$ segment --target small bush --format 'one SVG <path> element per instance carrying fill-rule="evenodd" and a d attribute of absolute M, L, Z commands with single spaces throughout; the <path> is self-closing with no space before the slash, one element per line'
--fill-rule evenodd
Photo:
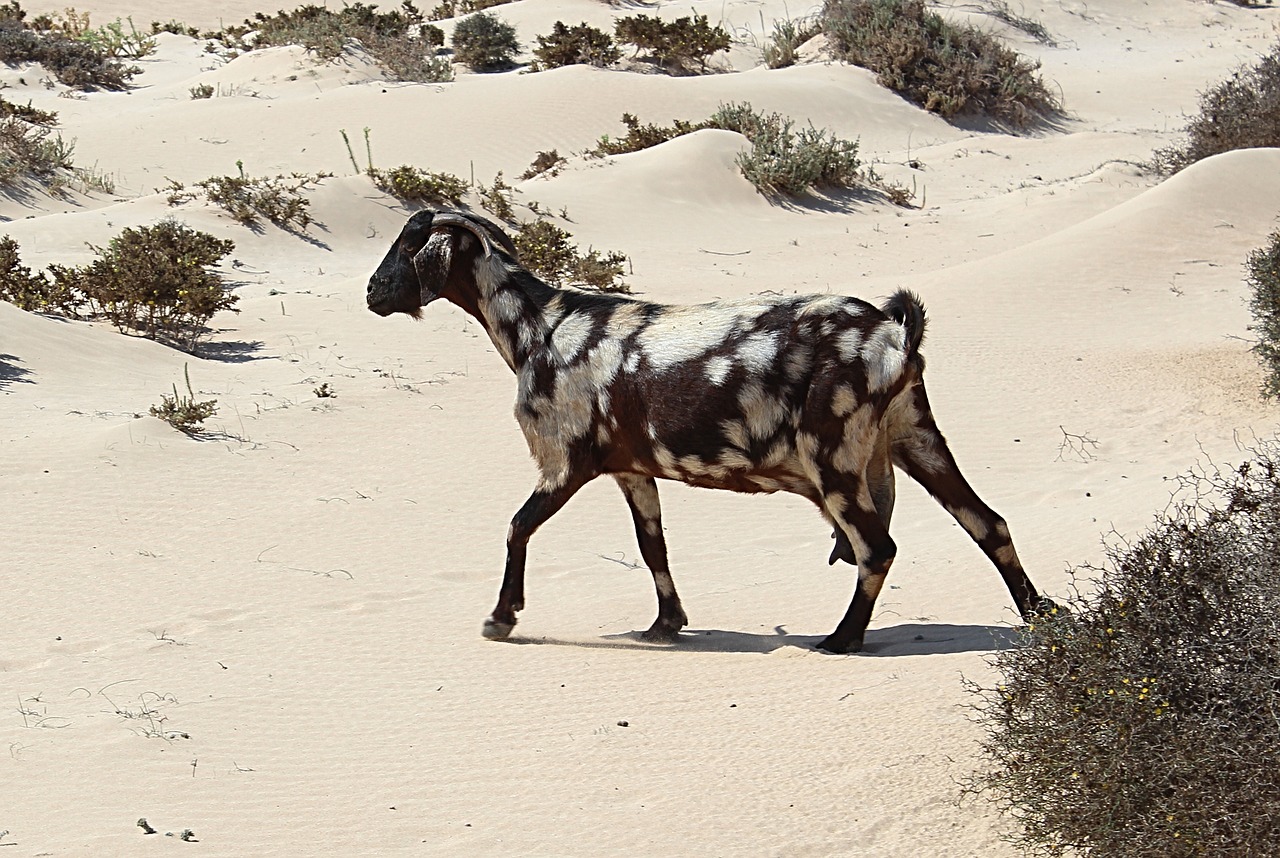
<path fill-rule="evenodd" d="M 409 165 L 402 165 L 390 170 L 368 169 L 367 173 L 375 185 L 381 190 L 405 202 L 414 203 L 460 205 L 469 185 L 463 180 L 450 174 L 428 172 Z"/>
<path fill-rule="evenodd" d="M 166 22 L 154 21 L 151 22 L 151 35 L 157 35 L 164 33 L 186 36 L 193 39 L 200 38 L 201 34 L 199 29 L 173 19 Z"/>
<path fill-rule="evenodd" d="M 219 311 L 232 309 L 239 298 L 228 291 L 219 274 L 208 270 L 234 249 L 234 243 L 190 228 L 170 218 L 150 227 L 126 228 L 104 248 L 94 247 L 100 258 L 80 269 L 55 269 L 75 283 L 97 314 L 106 317 L 123 332 L 132 332 L 154 339 L 168 340 L 193 350 L 209 319 Z"/>
<path fill-rule="evenodd" d="M 629 287 L 621 280 L 627 259 L 624 254 L 613 252 L 603 255 L 591 248 L 584 256 L 572 242 L 570 233 L 545 220 L 537 220 L 521 225 L 513 237 L 521 264 L 547 282 L 560 287 L 574 287 L 609 292 L 630 292 Z"/>
<path fill-rule="evenodd" d="M 773 27 L 762 48 L 762 57 L 766 66 L 771 69 L 778 69 L 794 65 L 797 60 L 799 47 L 818 34 L 820 28 L 812 18 L 803 18 L 798 20 L 784 19 L 775 21 Z"/>
<path fill-rule="evenodd" d="M 978 113 L 1019 127 L 1058 110 L 1058 102 L 1035 73 L 1038 64 L 1019 55 L 996 38 L 970 26 L 953 25 L 927 9 L 923 0 L 826 0 L 818 18 L 837 59 L 875 71 L 879 82 L 927 110 L 949 119 L 963 113 Z"/>
<path fill-rule="evenodd" d="M 705 71 L 708 58 L 717 52 L 727 50 L 731 43 L 730 35 L 718 26 L 711 26 L 706 15 L 697 14 L 667 22 L 657 17 L 642 14 L 618 19 L 615 23 L 615 35 L 618 42 L 635 45 L 637 57 L 643 53 L 669 71 L 689 71 L 696 64 L 696 71 Z"/>
<path fill-rule="evenodd" d="M 999 676 L 995 687 L 971 687 L 979 696 L 978 718 L 988 733 L 982 746 L 990 765 L 968 785 L 1016 818 L 1015 842 L 1038 855 L 1085 854 L 1099 858 L 1245 858 L 1273 854 L 1280 839 L 1280 487 L 1280 440 L 1263 442 L 1237 470 L 1187 474 L 1174 501 L 1149 530 L 1132 541 L 1110 546 L 1104 568 L 1084 570 L 1095 578 L 1089 597 L 1079 599 L 1072 609 L 1026 627 L 1023 645 L 998 652 L 993 661 Z"/>
<path fill-rule="evenodd" d="M 1155 168 L 1165 174 L 1173 174 L 1198 161 L 1210 156 L 1237 149 L 1280 146 L 1280 42 L 1269 53 L 1261 57 L 1257 65 L 1240 67 L 1226 80 L 1203 92 L 1200 97 L 1200 112 L 1186 128 L 1187 142 L 1159 150 L 1154 155 Z"/>
<path fill-rule="evenodd" d="M 530 167 L 518 178 L 523 181 L 542 175 L 556 176 L 568 161 L 557 153 L 556 149 L 538 152 Z"/>
<path fill-rule="evenodd" d="M 451 40 L 455 58 L 476 71 L 500 70 L 511 66 L 520 49 L 515 28 L 494 15 L 484 12 L 479 12 L 460 21 L 455 25 Z"/>
<path fill-rule="evenodd" d="M 510 201 L 511 193 L 515 190 L 503 179 L 503 174 L 500 170 L 496 175 L 491 186 L 486 189 L 482 184 L 478 189 L 482 206 L 501 220 L 509 223 L 514 221 L 514 211 Z"/>
<path fill-rule="evenodd" d="M 91 45 L 107 57 L 137 59 L 152 55 L 157 47 L 157 42 L 151 35 L 140 33 L 133 24 L 132 18 L 128 18 L 126 23 L 119 19 L 96 29 L 87 30 L 78 38 Z"/>
<path fill-rule="evenodd" d="M 212 97 L 216 89 L 211 84 L 199 84 L 189 88 L 190 97 L 195 100 L 208 99 Z"/>
<path fill-rule="evenodd" d="M 295 173 L 288 177 L 283 176 L 250 178 L 243 175 L 214 177 L 195 183 L 196 190 L 188 190 L 183 184 L 170 180 L 168 199 L 169 205 L 179 205 L 202 196 L 210 202 L 221 207 L 239 222 L 252 228 L 260 228 L 260 217 L 282 228 L 292 230 L 305 230 L 312 221 L 308 210 L 310 202 L 301 194 L 302 190 L 326 178 L 331 178 L 331 174 L 304 175 Z"/>
<path fill-rule="evenodd" d="M 1252 289 L 1250 308 L 1254 323 L 1250 328 L 1259 335 L 1259 340 L 1252 348 L 1262 364 L 1266 374 L 1263 383 L 1263 395 L 1280 399 L 1280 232 L 1272 234 L 1269 245 L 1250 254 L 1247 261 L 1247 280 Z"/>
<path fill-rule="evenodd" d="M 596 147 L 586 153 L 599 157 L 629 153 L 649 148 L 683 135 L 712 126 L 707 122 L 693 123 L 682 120 L 675 120 L 672 126 L 660 126 L 653 124 L 641 124 L 638 118 L 629 113 L 623 113 L 621 120 L 628 132 L 621 138 L 611 138 L 604 134 L 598 141 Z"/>
<path fill-rule="evenodd" d="M 73 88 L 87 91 L 97 89 L 122 90 L 127 88 L 129 80 L 141 71 L 137 67 L 124 65 L 97 46 L 79 37 L 85 34 L 79 28 L 54 30 L 48 22 L 45 29 L 38 31 L 24 23 L 25 13 L 15 2 L 6 7 L 9 11 L 0 18 L 0 61 L 11 66 L 28 62 L 41 64 L 62 83 Z M 130 44 L 140 47 L 147 37 Z"/>
<path fill-rule="evenodd" d="M 576 64 L 582 64 L 603 67 L 617 62 L 622 55 L 608 33 L 584 23 L 569 28 L 562 21 L 555 21 L 551 35 L 535 37 L 539 46 L 532 51 L 540 67 L 553 68 Z"/>
<path fill-rule="evenodd" d="M 173 395 L 163 394 L 161 404 L 151 406 L 149 410 L 151 415 L 160 418 L 176 429 L 188 434 L 193 434 L 199 431 L 201 423 L 216 412 L 217 400 L 196 401 L 191 387 L 188 368 L 184 363 L 184 379 L 188 392 L 186 396 L 179 395 L 175 384 L 173 388 Z"/>
<path fill-rule="evenodd" d="M 47 124 L 35 125 L 15 114 L 0 119 L 0 186 L 12 186 L 26 179 L 37 181 L 57 192 L 64 183 L 64 173 L 74 169 L 71 159 L 75 145 L 67 142 L 58 134 L 52 133 Z"/>
<path fill-rule="evenodd" d="M 85 308 L 86 298 L 65 278 L 56 278 L 45 272 L 36 273 L 21 263 L 18 244 L 8 235 L 0 240 L 0 299 L 5 300 L 26 311 L 51 313 L 74 318 Z"/>

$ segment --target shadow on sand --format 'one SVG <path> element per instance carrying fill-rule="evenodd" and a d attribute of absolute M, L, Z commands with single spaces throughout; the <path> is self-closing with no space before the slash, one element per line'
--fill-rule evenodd
<path fill-rule="evenodd" d="M 907 623 L 868 631 L 861 656 L 892 657 L 999 651 L 1016 646 L 1019 636 L 1018 628 L 992 625 L 958 625 L 938 623 Z M 678 652 L 768 653 L 786 647 L 814 649 L 824 636 L 787 634 L 782 627 L 777 627 L 773 635 L 720 630 L 685 630 L 674 644 L 655 644 L 641 641 L 639 631 L 578 640 L 554 638 L 511 637 L 505 642 L 520 645 L 545 645 L 587 648 L 630 649 Z"/>
<path fill-rule="evenodd" d="M 29 377 L 32 372 L 17 365 L 23 361 L 12 355 L 0 353 L 0 392 L 6 391 L 9 386 L 16 383 L 34 383 Z"/>

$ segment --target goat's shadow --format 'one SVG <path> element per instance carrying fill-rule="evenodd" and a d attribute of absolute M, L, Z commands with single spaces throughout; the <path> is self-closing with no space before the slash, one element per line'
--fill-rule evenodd
<path fill-rule="evenodd" d="M 1018 646 L 1020 634 L 1016 627 L 989 625 L 959 625 L 940 623 L 906 623 L 867 631 L 861 656 L 893 657 L 1000 651 Z M 713 629 L 684 630 L 674 644 L 655 644 L 642 641 L 638 631 L 577 640 L 563 638 L 511 636 L 506 642 L 521 645 L 545 645 L 588 648 L 631 649 L 678 652 L 769 653 L 785 647 L 815 650 L 823 636 L 789 634 L 781 627 L 776 627 L 773 635 Z"/>

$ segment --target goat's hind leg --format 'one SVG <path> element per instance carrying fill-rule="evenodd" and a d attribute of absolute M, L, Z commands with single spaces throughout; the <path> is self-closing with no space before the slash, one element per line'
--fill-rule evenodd
<path fill-rule="evenodd" d="M 849 477 L 846 484 L 849 490 L 828 494 L 823 501 L 824 509 L 847 539 L 857 559 L 858 577 L 854 595 L 847 611 L 835 630 L 817 645 L 819 649 L 834 653 L 851 653 L 861 651 L 866 630 L 871 618 L 875 603 L 896 554 L 896 546 L 888 531 L 882 515 L 873 502 L 871 495 L 861 478 Z"/>
<path fill-rule="evenodd" d="M 981 500 L 963 476 L 933 418 L 922 387 L 916 390 L 916 419 L 914 431 L 894 441 L 893 454 L 895 462 L 927 490 L 953 517 L 977 544 L 995 566 L 1006 584 L 1024 621 L 1055 610 L 1058 606 L 1050 599 L 1040 595 L 1026 573 L 1017 555 L 1005 520 Z"/>
<path fill-rule="evenodd" d="M 556 488 L 541 484 L 531 495 L 512 519 L 507 540 L 507 556 L 503 580 L 497 604 L 492 614 L 483 622 L 482 635 L 489 639 L 506 639 L 516 624 L 516 613 L 524 608 L 524 577 L 528 541 L 536 530 L 560 509 L 587 480 L 577 479 Z"/>
<path fill-rule="evenodd" d="M 614 477 L 625 497 L 630 508 L 642 557 L 653 575 L 658 601 L 658 615 L 651 627 L 641 635 L 643 640 L 655 642 L 669 642 L 675 640 L 679 632 L 688 622 L 669 571 L 665 539 L 662 532 L 660 503 L 656 483 L 653 478 L 617 473 Z"/>

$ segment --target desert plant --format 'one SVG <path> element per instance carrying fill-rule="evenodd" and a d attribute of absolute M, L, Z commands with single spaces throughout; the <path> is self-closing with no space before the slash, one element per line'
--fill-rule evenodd
<path fill-rule="evenodd" d="M 521 264 L 551 284 L 562 287 L 570 286 L 608 292 L 630 292 L 629 287 L 621 281 L 627 257 L 621 253 L 611 252 L 603 255 L 591 248 L 583 255 L 572 241 L 572 235 L 549 221 L 539 219 L 520 225 L 513 238 Z"/>
<path fill-rule="evenodd" d="M 491 185 L 487 188 L 482 185 L 478 187 L 481 205 L 502 221 L 510 222 L 514 221 L 514 212 L 510 200 L 513 189 L 504 179 L 503 174 L 500 170 L 496 175 Z"/>
<path fill-rule="evenodd" d="M 539 46 L 532 51 L 539 67 L 552 68 L 575 64 L 582 64 L 603 67 L 618 61 L 621 54 L 609 34 L 585 23 L 570 27 L 559 21 L 555 21 L 551 35 L 535 37 Z"/>
<path fill-rule="evenodd" d="M 672 126 L 661 126 L 654 124 L 641 124 L 638 118 L 629 113 L 624 113 L 620 120 L 627 129 L 625 136 L 614 138 L 604 135 L 597 141 L 597 145 L 586 154 L 599 157 L 622 154 L 643 150 L 683 135 L 711 127 L 706 121 L 696 123 L 675 119 Z"/>
<path fill-rule="evenodd" d="M 150 27 L 150 31 L 152 35 L 157 35 L 161 33 L 166 33 L 186 36 L 193 39 L 199 38 L 201 34 L 199 28 L 186 25 L 186 24 L 171 18 L 168 22 L 152 21 Z"/>
<path fill-rule="evenodd" d="M 247 177 L 242 173 L 238 176 L 212 177 L 194 184 L 195 190 L 190 190 L 180 183 L 170 179 L 167 199 L 170 205 L 179 205 L 202 196 L 210 202 L 221 207 L 239 222 L 252 228 L 260 228 L 260 217 L 282 228 L 292 230 L 305 230 L 312 221 L 308 209 L 310 202 L 301 194 L 302 190 L 332 176 L 326 173 L 307 175 L 294 173 L 290 176 L 262 177 Z"/>
<path fill-rule="evenodd" d="M 1058 110 L 1058 103 L 1036 72 L 1038 64 L 1019 55 L 996 38 L 970 26 L 950 24 L 936 13 L 928 10 L 923 0 L 826 0 L 818 17 L 836 58 L 874 71 L 880 83 L 927 109 L 949 119 L 963 113 L 976 113 L 1019 127 Z"/>
<path fill-rule="evenodd" d="M 208 99 L 212 97 L 216 89 L 211 84 L 199 84 L 191 87 L 189 91 L 191 98 L 195 100 Z"/>
<path fill-rule="evenodd" d="M 767 68 L 778 69 L 794 65 L 797 59 L 799 47 L 819 33 L 820 28 L 812 18 L 807 17 L 799 19 L 782 19 L 774 21 L 773 26 L 762 47 L 762 58 Z"/>
<path fill-rule="evenodd" d="M 1198 161 L 1210 156 L 1237 149 L 1280 146 L 1280 42 L 1267 54 L 1263 55 L 1255 65 L 1239 67 L 1230 77 L 1200 94 L 1200 113 L 1193 118 L 1185 130 L 1187 137 L 1186 142 L 1155 151 L 1153 158 L 1155 167 L 1164 174 L 1173 174 Z"/>
<path fill-rule="evenodd" d="M 25 14 L 15 2 L 10 5 L 8 14 L 0 17 L 0 62 L 12 65 L 28 62 L 41 64 L 62 83 L 75 89 L 86 90 L 102 89 L 121 90 L 127 88 L 129 79 L 141 71 L 137 67 L 124 65 L 93 44 L 78 37 L 82 31 L 75 29 L 37 29 L 24 23 Z"/>
<path fill-rule="evenodd" d="M 456 59 L 476 71 L 498 70 L 511 66 L 520 49 L 515 28 L 496 16 L 486 12 L 478 12 L 456 23 L 452 34 L 451 42 Z"/>
<path fill-rule="evenodd" d="M 618 42 L 635 45 L 637 57 L 644 53 L 656 63 L 670 71 L 690 71 L 695 63 L 697 71 L 705 71 L 707 60 L 714 54 L 728 49 L 731 43 L 730 35 L 719 26 L 711 26 L 706 15 L 697 14 L 667 22 L 658 17 L 642 14 L 618 19 L 615 23 L 615 35 Z"/>
<path fill-rule="evenodd" d="M 0 240 L 0 300 L 5 300 L 26 311 L 51 313 L 74 318 L 84 309 L 86 299 L 68 278 L 52 276 L 46 272 L 36 273 L 21 263 L 18 244 L 10 237 L 6 236 Z"/>
<path fill-rule="evenodd" d="M 988 765 L 969 782 L 970 790 L 988 797 L 1017 821 L 1013 841 L 1038 854 L 1130 858 L 1241 857 L 1273 854 L 1280 837 L 1280 525 L 1280 440 L 1263 441 L 1234 471 L 1203 468 L 1179 478 L 1180 491 L 1151 528 L 1136 538 L 1108 546 L 1106 564 L 1077 571 L 1093 579 L 1071 609 L 1027 626 L 1019 644 L 994 655 L 995 685 L 970 685 L 978 698 L 977 717 L 987 733 L 982 744 Z"/>
<path fill-rule="evenodd" d="M 151 35 L 140 33 L 133 24 L 132 17 L 123 22 L 119 19 L 95 29 L 88 29 L 77 37 L 94 47 L 107 57 L 136 59 L 145 57 L 154 53 L 157 47 L 157 42 Z"/>
<path fill-rule="evenodd" d="M 445 204 L 459 206 L 469 186 L 465 181 L 451 174 L 439 172 L 428 172 L 409 165 L 402 165 L 385 171 L 370 167 L 366 172 L 375 185 L 381 190 L 405 202 Z"/>
<path fill-rule="evenodd" d="M 541 175 L 556 176 L 568 161 L 557 153 L 556 149 L 538 152 L 530 166 L 518 179 L 523 180 L 528 180 Z"/>
<path fill-rule="evenodd" d="M 192 229 L 174 219 L 165 219 L 150 227 L 126 228 L 104 248 L 92 247 L 100 257 L 83 268 L 69 269 L 51 266 L 52 275 L 64 278 L 86 297 L 93 312 L 110 320 L 119 330 L 169 342 L 194 350 L 207 322 L 219 311 L 233 310 L 238 297 L 229 292 L 219 274 L 208 269 L 234 249 L 234 243 Z"/>
<path fill-rule="evenodd" d="M 149 410 L 150 414 L 163 420 L 174 428 L 188 434 L 193 434 L 199 431 L 204 420 L 216 413 L 217 399 L 200 401 L 195 400 L 189 377 L 188 367 L 184 363 L 184 380 L 188 392 L 186 396 L 181 395 L 173 384 L 173 395 L 163 394 L 160 405 L 152 405 Z"/>
<path fill-rule="evenodd" d="M 1251 253 L 1246 261 L 1247 280 L 1252 290 L 1250 308 L 1253 319 L 1252 329 L 1260 338 L 1252 349 L 1259 359 L 1265 371 L 1263 395 L 1280 399 L 1280 232 L 1272 234 L 1268 245 Z"/>

